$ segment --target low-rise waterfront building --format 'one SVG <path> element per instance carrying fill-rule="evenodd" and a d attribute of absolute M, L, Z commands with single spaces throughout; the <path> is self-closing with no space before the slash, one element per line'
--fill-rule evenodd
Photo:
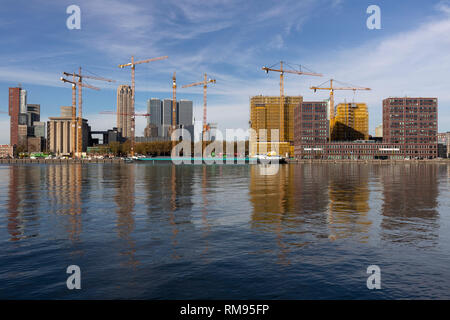
<path fill-rule="evenodd" d="M 351 142 L 335 142 L 320 144 L 303 144 L 295 146 L 295 159 L 326 159 L 333 160 L 352 159 L 356 160 L 387 159 L 395 160 L 410 159 L 432 159 L 437 157 L 437 144 L 403 144 L 381 143 L 370 140 L 368 141 L 363 140 Z"/>
<path fill-rule="evenodd" d="M 10 145 L 0 145 L 0 158 L 13 158 L 14 156 L 14 147 Z"/>

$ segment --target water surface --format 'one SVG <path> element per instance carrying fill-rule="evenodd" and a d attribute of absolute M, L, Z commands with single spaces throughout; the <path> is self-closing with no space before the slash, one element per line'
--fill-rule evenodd
<path fill-rule="evenodd" d="M 281 166 L 277 175 L 262 176 L 257 165 L 203 165 L 140 164 L 0 165 L 0 299 L 299 299 L 357 299 L 450 298 L 450 166 L 443 164 L 294 164 Z M 82 290 L 68 290 L 66 286 L 66 268 L 73 264 L 80 266 L 82 274 Z M 367 290 L 367 266 L 374 264 L 381 268 L 382 290 Z"/>

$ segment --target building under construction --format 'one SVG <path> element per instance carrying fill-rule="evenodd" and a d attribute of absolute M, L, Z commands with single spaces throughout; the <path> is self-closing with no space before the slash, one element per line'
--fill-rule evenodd
<path fill-rule="evenodd" d="M 344 141 L 367 140 L 369 139 L 369 115 L 367 105 L 364 103 L 341 103 L 336 106 L 335 118 L 330 121 L 330 127 L 331 141 Z"/>
<path fill-rule="evenodd" d="M 284 103 L 281 105 L 279 96 L 265 96 L 259 95 L 251 98 L 250 103 L 250 128 L 256 131 L 256 137 L 251 137 L 253 143 L 250 151 L 251 155 L 261 154 L 276 150 L 277 154 L 293 156 L 294 134 L 294 110 L 296 106 L 301 105 L 303 100 L 302 96 L 288 96 L 284 97 Z M 279 139 L 273 139 L 271 136 L 271 130 L 279 129 Z M 284 119 L 283 123 L 280 123 L 281 111 L 283 111 Z M 261 129 L 267 129 L 265 136 L 259 133 Z M 275 146 L 272 142 L 278 140 Z M 283 106 L 283 110 L 279 109 Z"/>

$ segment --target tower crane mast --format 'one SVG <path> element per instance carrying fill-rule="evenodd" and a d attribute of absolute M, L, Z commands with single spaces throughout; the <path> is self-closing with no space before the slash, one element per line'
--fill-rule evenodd
<path fill-rule="evenodd" d="M 212 83 L 216 83 L 216 79 L 209 79 L 207 78 L 207 74 L 205 72 L 204 76 L 204 80 L 202 81 L 189 84 L 182 86 L 182 88 L 186 88 L 196 86 L 203 85 L 203 117 L 202 136 L 202 140 L 205 140 L 205 134 L 207 130 L 207 88 L 208 84 Z"/>
<path fill-rule="evenodd" d="M 270 72 L 280 72 L 280 126 L 279 130 L 280 138 L 280 142 L 286 141 L 286 136 L 284 128 L 285 127 L 284 120 L 284 75 L 285 73 L 301 75 L 316 76 L 322 76 L 322 74 L 317 73 L 310 71 L 302 71 L 302 65 L 299 70 L 287 69 L 284 68 L 284 62 L 280 61 L 280 68 L 272 68 L 275 66 L 267 67 L 265 66 L 261 68 L 268 74 Z"/>

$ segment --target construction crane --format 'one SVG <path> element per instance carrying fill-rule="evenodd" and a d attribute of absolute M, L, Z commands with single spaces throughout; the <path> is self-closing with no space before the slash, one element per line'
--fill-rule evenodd
<path fill-rule="evenodd" d="M 176 80 L 176 71 L 175 73 L 174 71 L 172 81 L 173 79 L 172 86 L 173 92 L 172 111 L 172 129 L 175 130 L 176 126 L 176 91 L 177 87 Z"/>
<path fill-rule="evenodd" d="M 335 114 L 334 105 L 334 90 L 353 90 L 354 92 L 357 90 L 372 90 L 369 88 L 355 86 L 338 81 L 334 79 L 330 79 L 323 83 L 318 86 L 311 86 L 310 89 L 314 90 L 315 93 L 318 90 L 329 90 L 330 92 L 330 119 L 334 119 L 334 112 Z M 345 86 L 342 87 L 335 87 L 333 86 L 333 82 L 339 83 Z M 329 81 L 329 86 L 324 86 L 324 84 L 328 83 Z"/>
<path fill-rule="evenodd" d="M 280 142 L 285 141 L 284 118 L 284 107 L 283 109 L 284 101 L 284 73 L 287 73 L 301 75 L 318 76 L 322 76 L 322 74 L 316 73 L 309 70 L 303 66 L 303 70 L 304 69 L 308 71 L 302 71 L 302 65 L 299 66 L 299 70 L 295 70 L 292 66 L 289 66 L 294 70 L 284 69 L 283 63 L 287 64 L 286 62 L 280 61 L 280 67 L 281 68 L 277 69 L 273 67 L 277 65 L 276 64 L 270 67 L 263 66 L 262 68 L 268 75 L 269 71 L 274 72 L 280 72 L 280 126 L 279 130 L 280 138 Z"/>
<path fill-rule="evenodd" d="M 64 72 L 63 75 L 72 75 L 72 81 L 62 77 L 59 79 L 65 83 L 70 83 L 72 86 L 72 133 L 71 131 L 72 137 L 71 141 L 73 148 L 73 156 L 76 157 L 82 152 L 81 146 L 76 145 L 76 139 L 75 141 L 76 131 L 76 125 L 77 121 L 76 116 L 76 88 L 86 87 L 95 90 L 101 90 L 98 88 L 85 83 L 77 82 L 75 79 L 75 73 L 69 74 Z M 79 124 L 83 119 L 78 119 Z M 81 137 L 81 130 L 78 132 Z M 81 127 L 81 123 L 79 126 Z"/>
<path fill-rule="evenodd" d="M 96 76 L 88 75 L 82 75 L 82 71 L 80 66 L 78 74 L 73 73 L 71 74 L 64 72 L 62 73 L 66 76 L 70 76 L 70 75 L 74 76 L 78 78 L 78 83 L 77 81 L 78 87 L 78 110 L 77 133 L 77 149 L 80 154 L 82 151 L 82 89 L 83 85 L 82 84 L 83 78 L 108 82 L 115 82 L 115 80 L 105 78 Z"/>
<path fill-rule="evenodd" d="M 329 90 L 330 92 L 330 101 L 329 99 L 330 107 L 330 119 L 329 126 L 330 124 L 329 135 L 329 140 L 331 141 L 332 128 L 334 125 L 335 112 L 334 103 L 334 90 L 353 90 L 354 94 L 357 90 L 371 90 L 370 88 L 362 87 L 355 86 L 338 81 L 334 79 L 331 79 L 317 86 L 311 86 L 310 89 L 314 90 L 315 93 L 318 90 Z M 333 86 L 333 82 L 339 83 L 343 85 L 342 87 L 337 87 Z M 329 86 L 323 86 L 328 83 L 329 81 Z"/>
<path fill-rule="evenodd" d="M 122 115 L 139 116 L 143 116 L 148 117 L 151 115 L 147 113 L 119 113 L 112 111 L 102 111 L 98 114 L 111 115 Z"/>
<path fill-rule="evenodd" d="M 209 79 L 207 78 L 207 74 L 205 72 L 204 76 L 204 80 L 200 82 L 193 83 L 182 86 L 182 88 L 186 88 L 201 85 L 203 85 L 203 104 L 204 102 L 203 109 L 203 121 L 202 136 L 202 140 L 205 140 L 205 134 L 208 129 L 207 122 L 207 87 L 209 83 L 216 83 L 216 79 Z"/>
<path fill-rule="evenodd" d="M 134 115 L 135 97 L 135 67 L 138 63 L 139 64 L 147 63 L 155 61 L 167 59 L 169 57 L 167 56 L 163 56 L 139 61 L 135 61 L 133 55 L 131 58 L 131 62 L 126 64 L 119 65 L 119 68 L 131 67 L 132 92 L 132 94 L 131 115 Z M 135 121 L 133 116 L 131 118 L 131 156 L 134 156 L 135 134 Z"/>

